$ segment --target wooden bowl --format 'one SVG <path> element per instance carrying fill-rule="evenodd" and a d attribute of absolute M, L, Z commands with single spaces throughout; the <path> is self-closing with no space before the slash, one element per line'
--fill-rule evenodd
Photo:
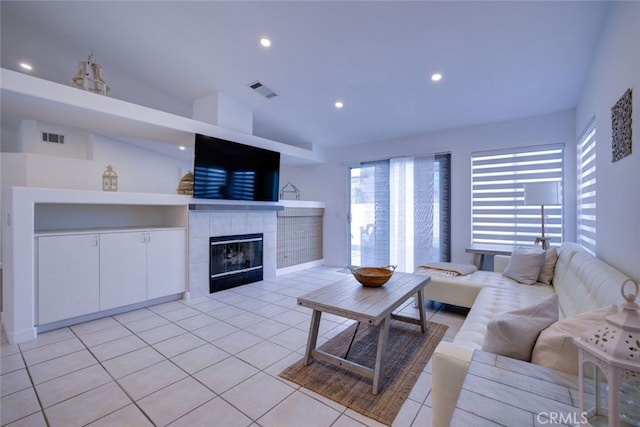
<path fill-rule="evenodd" d="M 391 278 L 397 266 L 389 266 L 385 267 L 357 267 L 359 268 L 349 267 L 353 275 L 359 283 L 366 287 L 381 287 Z"/>

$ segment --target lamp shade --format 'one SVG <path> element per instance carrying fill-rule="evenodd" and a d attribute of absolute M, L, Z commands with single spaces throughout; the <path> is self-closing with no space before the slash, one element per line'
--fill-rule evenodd
<path fill-rule="evenodd" d="M 548 182 L 526 183 L 524 186 L 524 205 L 555 205 L 560 204 L 560 189 L 559 182 L 556 181 L 552 182 Z"/>

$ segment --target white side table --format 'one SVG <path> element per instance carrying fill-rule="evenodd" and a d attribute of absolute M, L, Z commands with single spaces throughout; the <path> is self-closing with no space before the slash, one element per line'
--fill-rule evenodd
<path fill-rule="evenodd" d="M 515 247 L 502 245 L 478 244 L 473 244 L 468 247 L 465 250 L 466 253 L 472 253 L 474 257 L 473 262 L 478 269 L 482 269 L 483 264 L 485 255 L 510 255 Z"/>

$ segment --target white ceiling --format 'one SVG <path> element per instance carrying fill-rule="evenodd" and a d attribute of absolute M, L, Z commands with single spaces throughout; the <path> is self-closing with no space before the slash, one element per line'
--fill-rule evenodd
<path fill-rule="evenodd" d="M 241 1 L 46 2 L 1 1 L 2 35 L 2 67 L 19 71 L 18 62 L 26 60 L 34 64 L 34 75 L 69 85 L 78 64 L 92 49 L 109 82 L 109 75 L 130 76 L 130 84 L 112 88 L 112 97 L 135 101 L 131 82 L 143 81 L 145 86 L 159 88 L 158 105 L 175 98 L 182 106 L 218 90 L 254 110 L 254 134 L 293 145 L 327 147 L 360 143 L 572 109 L 576 107 L 610 2 L 585 1 L 493 2 L 377 1 L 255 1 Z M 248 88 L 248 84 L 258 79 L 279 94 L 269 101 Z M 429 81 L 433 72 L 441 72 L 444 77 L 438 84 Z M 267 50 L 258 43 L 264 35 L 273 41 Z M 343 110 L 334 109 L 336 99 L 345 102 Z"/>

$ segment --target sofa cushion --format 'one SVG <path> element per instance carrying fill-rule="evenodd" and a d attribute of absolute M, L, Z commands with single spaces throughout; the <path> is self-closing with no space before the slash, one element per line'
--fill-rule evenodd
<path fill-rule="evenodd" d="M 545 262 L 545 251 L 534 247 L 532 248 L 517 247 L 513 251 L 508 264 L 502 275 L 517 281 L 517 282 L 529 285 L 536 283 L 542 267 Z"/>
<path fill-rule="evenodd" d="M 524 285 L 499 273 L 491 271 L 478 270 L 474 273 L 462 276 L 450 277 L 445 277 L 431 276 L 431 281 L 425 288 L 425 299 L 446 303 L 469 308 L 473 306 L 480 291 L 486 288 L 493 288 L 506 290 L 527 296 L 530 295 L 534 297 L 531 301 L 536 301 L 540 298 L 546 297 L 554 293 L 553 286 L 540 283 L 532 285 Z M 415 273 L 420 274 L 429 274 L 426 269 L 417 268 Z M 515 307 L 507 307 L 504 311 L 522 307 L 519 306 Z"/>
<path fill-rule="evenodd" d="M 545 251 L 545 259 L 543 264 L 540 270 L 539 275 L 537 281 L 546 284 L 550 284 L 553 278 L 555 266 L 558 259 L 558 253 L 556 248 L 552 248 Z"/>
<path fill-rule="evenodd" d="M 531 287 L 524 285 L 519 285 L 523 288 L 522 292 L 516 289 L 503 289 L 491 287 L 486 287 L 480 290 L 475 301 L 458 332 L 455 336 L 452 342 L 458 345 L 466 347 L 472 350 L 481 349 L 487 332 L 487 326 L 490 321 L 500 315 L 506 312 L 523 308 L 536 304 L 553 295 L 553 287 L 544 285 Z M 531 293 L 523 290 L 534 288 L 541 292 Z M 426 288 L 431 287 L 431 282 Z"/>
<path fill-rule="evenodd" d="M 601 307 L 604 307 L 621 302 L 620 285 L 629 277 L 605 262 L 585 252 L 576 252 L 571 258 L 568 266 L 560 277 L 556 271 L 553 283 L 554 288 L 559 298 L 559 303 L 563 311 L 564 317 L 569 317 Z"/>
<path fill-rule="evenodd" d="M 586 331 L 604 323 L 606 317 L 617 312 L 617 305 L 612 305 L 572 316 L 554 323 L 541 332 L 534 346 L 530 362 L 543 366 L 576 375 L 578 375 L 578 349 L 574 342 L 574 338 L 581 336 Z"/>
<path fill-rule="evenodd" d="M 482 348 L 483 350 L 509 357 L 526 361 L 530 361 L 533 347 L 541 331 L 558 320 L 558 299 L 556 294 L 539 303 L 528 307 L 504 313 L 491 320 L 487 326 L 487 331 Z"/>

